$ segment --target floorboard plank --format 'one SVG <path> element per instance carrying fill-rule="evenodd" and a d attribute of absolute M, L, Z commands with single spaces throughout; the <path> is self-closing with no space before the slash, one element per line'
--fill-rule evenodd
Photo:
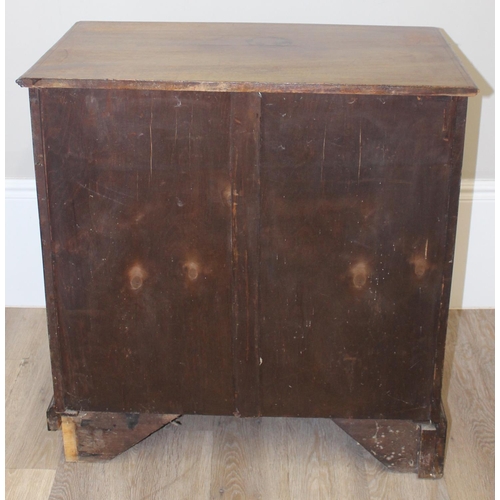
<path fill-rule="evenodd" d="M 213 431 L 199 430 L 188 422 L 178 427 L 169 425 L 162 429 L 123 454 L 106 463 L 61 463 L 57 470 L 55 483 L 50 496 L 50 500 L 69 500 L 86 498 L 112 500 L 142 500 L 185 499 L 210 499 L 209 494 L 211 467 L 211 452 L 213 445 Z M 211 416 L 202 418 L 210 420 Z"/>
<path fill-rule="evenodd" d="M 46 327 L 41 327 L 42 316 L 39 310 L 25 310 L 16 309 L 20 317 L 17 321 L 13 321 L 11 312 L 11 322 L 17 326 L 17 330 L 6 331 L 6 340 L 11 339 L 14 333 L 18 338 L 15 342 L 9 343 L 17 356 L 23 356 L 19 363 L 19 369 L 14 380 L 10 374 L 7 381 L 11 381 L 12 385 L 7 393 L 5 426 L 6 432 L 6 468 L 13 469 L 55 469 L 61 456 L 62 450 L 62 441 L 60 433 L 48 432 L 45 414 L 53 393 L 51 383 L 51 377 L 48 344 L 46 336 Z"/>
<path fill-rule="evenodd" d="M 6 486 L 6 500 L 44 500 L 48 499 L 55 475 L 55 470 L 31 469 L 7 469 L 5 478 Z"/>
<path fill-rule="evenodd" d="M 5 359 L 5 394 L 6 400 L 8 400 L 17 379 L 22 368 L 23 360 Z"/>
<path fill-rule="evenodd" d="M 375 460 L 367 460 L 366 465 L 370 496 L 370 500 L 399 500 L 404 499 L 447 500 L 451 500 L 448 494 L 446 484 L 443 479 L 433 480 L 423 480 L 418 478 L 416 474 L 408 473 L 387 473 L 387 469 Z"/>
<path fill-rule="evenodd" d="M 366 456 L 363 449 L 350 437 L 329 419 L 289 419 L 287 423 L 289 446 L 288 452 L 289 470 L 289 483 L 293 499 L 311 498 L 317 500 L 327 498 L 336 500 L 347 499 L 369 500 L 369 494 L 366 481 L 365 464 Z"/>
<path fill-rule="evenodd" d="M 445 361 L 446 404 L 448 408 L 449 433 L 444 477 L 450 497 L 454 500 L 464 500 L 472 498 L 480 500 L 493 498 L 494 490 L 494 318 L 493 311 L 454 311 L 447 339 L 447 354 Z"/>
<path fill-rule="evenodd" d="M 35 308 L 31 309 L 21 308 L 6 308 L 5 319 L 6 330 L 5 343 L 5 349 L 6 359 L 10 359 L 15 360 L 32 357 L 38 350 L 42 344 L 47 346 L 48 342 L 47 338 L 46 315 L 45 309 Z"/>

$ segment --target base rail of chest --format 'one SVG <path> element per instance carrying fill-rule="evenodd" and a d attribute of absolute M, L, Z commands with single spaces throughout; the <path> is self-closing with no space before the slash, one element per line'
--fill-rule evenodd
<path fill-rule="evenodd" d="M 417 473 L 419 478 L 437 479 L 443 476 L 447 423 L 445 414 L 442 408 L 440 422 L 415 422 L 411 420 L 383 419 L 332 419 L 337 425 L 392 472 Z M 65 458 L 67 462 L 93 462 L 111 459 L 126 451 L 158 430 L 171 423 L 175 424 L 180 414 L 161 414 L 89 411 L 56 413 L 52 401 L 47 411 L 47 422 L 49 431 L 62 430 Z"/>

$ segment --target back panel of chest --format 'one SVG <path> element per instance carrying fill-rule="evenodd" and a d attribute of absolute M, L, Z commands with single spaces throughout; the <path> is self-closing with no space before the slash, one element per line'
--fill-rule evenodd
<path fill-rule="evenodd" d="M 51 429 L 62 425 L 66 460 L 110 459 L 184 413 L 331 418 L 389 468 L 430 477 L 442 476 L 446 430 L 441 391 L 467 101 L 477 90 L 442 33 L 437 28 L 178 23 L 81 23 L 77 24 L 17 82 L 29 88 L 43 253 L 54 398 L 48 413 Z"/>
<path fill-rule="evenodd" d="M 250 149 L 231 126 L 231 115 L 238 123 L 238 95 L 218 93 L 84 90 L 52 90 L 42 92 L 41 104 L 51 213 L 55 279 L 63 349 L 64 407 L 72 409 L 224 414 L 408 418 L 429 419 L 446 245 L 453 137 L 457 99 L 384 96 L 269 94 L 252 97 L 259 112 L 242 124 L 258 132 Z M 246 262 L 239 261 L 247 274 L 249 258 L 257 262 L 253 290 L 244 291 L 233 275 L 233 256 L 241 251 Z M 242 170 L 257 180 L 258 189 L 247 191 L 236 183 Z M 245 370 L 238 369 L 238 350 L 251 343 Z M 255 304 L 252 326 L 238 324 L 250 313 L 242 295 Z M 235 233 L 247 234 L 247 224 L 255 226 L 254 242 L 242 242 Z M 246 211 L 234 215 L 243 202 Z"/>

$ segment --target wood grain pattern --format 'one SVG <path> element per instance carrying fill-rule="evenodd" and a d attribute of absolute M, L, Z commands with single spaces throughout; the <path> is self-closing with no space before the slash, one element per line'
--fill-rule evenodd
<path fill-rule="evenodd" d="M 51 246 L 54 287 L 58 305 L 49 307 L 59 316 L 58 347 L 62 354 L 60 363 L 53 365 L 55 376 L 64 381 L 63 401 L 55 399 L 57 408 L 76 410 L 127 412 L 233 414 L 234 406 L 231 318 L 231 207 L 225 195 L 230 190 L 229 161 L 229 95 L 209 93 L 178 94 L 168 92 L 40 89 L 47 189 L 50 193 L 51 229 L 43 231 Z"/>
<path fill-rule="evenodd" d="M 18 80 L 21 85 L 39 87 L 113 88 L 180 90 L 275 92 L 313 92 L 375 94 L 417 94 L 474 95 L 477 89 L 439 30 L 431 28 L 265 24 L 142 23 L 80 22 L 76 24 L 45 56 Z"/>
<path fill-rule="evenodd" d="M 432 421 L 441 433 L 421 431 L 419 476 L 441 476 L 446 426 L 440 424 L 442 373 L 467 100 L 476 90 L 439 30 L 428 28 L 85 22 L 78 24 L 18 82 L 29 86 L 42 237 L 54 389 L 53 413 L 62 415 L 66 456 L 114 457 L 121 441 L 126 446 L 149 433 L 128 425 L 130 413 L 145 423 L 153 415 L 196 414 L 248 416 L 331 417 L 352 420 L 372 420 L 350 434 L 368 438 L 384 419 L 418 422 Z M 415 433 L 409 430 L 407 446 L 416 460 Z M 93 416 L 79 421 L 78 412 Z"/>
<path fill-rule="evenodd" d="M 447 327 L 455 246 L 460 192 L 460 185 L 465 134 L 467 107 L 467 99 L 453 98 L 451 102 L 450 108 L 448 113 L 453 126 L 448 129 L 449 139 L 453 138 L 451 142 L 449 163 L 451 168 L 449 183 L 449 192 L 447 198 L 446 221 L 446 248 L 442 276 L 442 292 L 439 299 L 440 307 L 438 327 L 435 339 L 434 372 L 433 388 L 431 399 L 431 421 L 436 422 L 441 421 L 442 408 L 442 377 L 444 365 L 444 353 L 446 341 Z"/>
<path fill-rule="evenodd" d="M 418 458 L 418 474 L 419 478 L 435 479 L 443 476 L 446 440 L 447 436 L 447 420 L 443 408 L 441 408 L 441 417 L 439 421 L 433 421 L 428 430 L 422 425 L 420 441 L 420 448 Z"/>
<path fill-rule="evenodd" d="M 62 448 L 61 436 L 57 433 L 46 432 L 46 423 L 42 408 L 48 405 L 52 394 L 45 310 L 33 310 L 25 316 L 19 314 L 20 309 L 7 311 L 6 322 L 9 334 L 6 335 L 6 356 L 9 361 L 7 368 L 12 367 L 7 373 L 6 402 L 6 448 L 5 461 L 7 469 L 43 469 L 55 468 L 61 456 Z M 12 358 L 19 355 L 18 359 Z"/>
<path fill-rule="evenodd" d="M 450 318 L 445 359 L 444 394 L 448 408 L 450 436 L 447 445 L 447 456 L 461 456 L 461 460 L 447 461 L 445 467 L 445 477 L 447 488 L 453 500 L 466 500 L 471 495 L 470 491 L 475 491 L 478 498 L 493 498 L 494 470 L 494 445 L 495 441 L 494 428 L 495 400 L 494 385 L 494 344 L 495 318 L 494 311 L 450 311 Z"/>
<path fill-rule="evenodd" d="M 65 411 L 287 416 L 440 421 L 434 410 L 440 402 L 440 385 L 467 99 L 453 96 L 378 96 L 191 92 L 185 93 L 136 90 L 30 89 L 46 268 L 56 410 Z"/>
<path fill-rule="evenodd" d="M 61 462 L 57 470 L 57 476 L 61 480 L 55 483 L 50 496 L 50 500 L 75 500 L 79 498 L 89 498 L 116 500 L 152 500 L 170 498 L 180 499 L 209 498 L 211 470 L 211 455 L 213 439 L 212 417 L 206 417 L 209 430 L 201 430 L 195 426 L 188 426 L 192 432 L 191 439 L 185 440 L 184 426 L 176 428 L 163 429 L 117 458 L 105 464 L 100 463 L 92 464 L 83 463 L 69 464 Z"/>
<path fill-rule="evenodd" d="M 418 472 L 418 459 L 421 448 L 421 433 L 420 426 L 411 421 L 397 420 L 373 420 L 335 419 L 334 422 L 361 445 L 382 462 L 385 466 L 398 472 Z"/>
<path fill-rule="evenodd" d="M 74 462 L 78 461 L 78 451 L 76 429 L 76 424 L 72 418 L 66 417 L 61 417 L 61 428 L 63 440 L 64 448 L 65 460 L 68 462 Z"/>
<path fill-rule="evenodd" d="M 54 278 L 54 254 L 51 221 L 51 202 L 49 198 L 45 144 L 42 126 L 42 114 L 39 89 L 30 88 L 30 106 L 33 141 L 33 147 L 39 218 L 41 234 L 45 295 L 47 310 L 47 319 L 54 393 L 54 408 L 60 411 L 64 410 L 64 394 L 62 372 L 62 361 L 59 314 L 56 299 L 57 291 Z"/>
<path fill-rule="evenodd" d="M 9 398 L 19 374 L 23 365 L 23 361 L 7 359 L 5 361 L 5 391 L 6 399 Z"/>
<path fill-rule="evenodd" d="M 327 498 L 337 500 L 398 500 L 403 499 L 456 500 L 491 500 L 494 492 L 494 311 L 450 311 L 450 317 L 443 383 L 443 394 L 449 417 L 449 438 L 444 478 L 434 481 L 421 481 L 413 474 L 392 474 L 338 427 L 326 419 L 295 419 L 277 418 L 245 419 L 191 416 L 182 417 L 182 426 L 163 429 L 122 455 L 105 464 L 65 464 L 58 444 L 59 465 L 47 456 L 37 463 L 38 470 L 20 469 L 7 472 L 7 499 L 23 498 L 19 492 L 31 492 L 26 498 L 45 498 L 50 479 L 43 480 L 47 486 L 42 488 L 40 478 L 57 470 L 51 493 L 52 500 L 139 500 L 238 498 L 231 493 L 243 491 L 243 498 L 259 498 L 251 493 L 259 492 L 262 499 L 298 500 Z M 17 309 L 7 311 L 6 345 L 32 345 L 45 340 L 44 310 Z M 51 388 L 48 353 L 36 349 L 33 364 L 39 367 L 31 373 L 24 387 L 35 384 L 39 370 L 48 374 L 43 382 L 48 392 Z M 20 387 L 20 406 L 30 408 L 30 416 L 40 415 L 43 420 L 47 403 L 35 398 L 30 406 L 30 392 Z M 7 456 L 19 454 L 23 440 L 7 440 Z M 14 432 L 19 423 L 8 416 L 13 407 L 7 402 L 7 436 Z M 59 433 L 49 432 L 41 425 L 35 428 L 39 444 L 44 436 L 60 438 Z M 229 478 L 233 478 L 229 488 L 220 493 Z"/>
<path fill-rule="evenodd" d="M 265 94 L 262 103 L 260 291 L 261 317 L 260 337 L 262 414 L 272 416 L 408 419 L 424 421 L 430 419 L 431 395 L 435 373 L 434 359 L 443 293 L 449 292 L 450 282 L 442 280 L 443 269 L 449 270 L 449 257 L 445 252 L 450 191 L 456 196 L 459 188 L 449 180 L 460 171 L 460 164 L 453 159 L 454 147 L 461 144 L 460 127 L 452 110 L 457 106 L 453 97 L 415 97 L 333 96 Z"/>
<path fill-rule="evenodd" d="M 76 415 L 61 415 L 65 457 L 68 462 L 84 461 L 89 462 L 97 462 L 111 459 L 124 452 L 179 417 L 180 415 L 160 415 L 148 413 L 80 412 Z"/>
<path fill-rule="evenodd" d="M 52 487 L 55 475 L 55 470 L 33 469 L 7 469 L 5 476 L 5 484 L 6 500 L 43 500 L 48 498 Z"/>
<path fill-rule="evenodd" d="M 369 500 L 364 469 L 364 450 L 338 428 L 326 424 L 323 420 L 317 419 L 306 420 L 300 419 L 286 419 L 287 428 L 288 460 L 289 475 L 288 479 L 289 489 L 289 496 L 284 498 L 296 499 L 307 498 L 318 500 L 326 498 L 341 500 L 347 494 L 354 498 L 362 500 Z M 330 444 L 335 441 L 335 447 Z"/>
<path fill-rule="evenodd" d="M 267 485 L 265 469 L 265 463 L 256 463 L 255 456 L 249 450 L 260 450 L 259 429 L 260 419 L 242 419 L 220 418 L 214 434 L 214 444 L 212 454 L 212 465 L 211 498 L 262 498 L 263 492 Z"/>
<path fill-rule="evenodd" d="M 42 213 L 49 212 L 50 227 L 43 226 L 49 277 L 49 317 L 57 320 L 51 336 L 56 407 L 71 410 L 184 414 L 188 413 L 429 420 L 431 405 L 439 401 L 440 368 L 435 368 L 434 355 L 442 363 L 451 266 L 466 99 L 449 97 L 277 94 L 51 89 L 32 90 L 35 116 L 42 115 L 38 136 L 43 143 L 40 202 Z"/>
<path fill-rule="evenodd" d="M 232 93 L 231 97 L 230 150 L 231 193 L 230 202 L 232 209 L 232 263 L 233 267 L 232 292 L 233 304 L 232 321 L 235 405 L 234 414 L 246 417 L 260 415 L 259 372 L 259 335 L 260 321 L 259 298 L 259 276 L 260 180 L 259 169 L 261 105 L 262 96 L 255 93 Z"/>
<path fill-rule="evenodd" d="M 55 431 L 59 430 L 61 427 L 61 414 L 56 411 L 55 406 L 54 399 L 52 398 L 48 408 L 46 412 L 47 422 L 47 426 L 48 430 Z"/>
<path fill-rule="evenodd" d="M 444 478 L 433 481 L 427 481 L 419 480 L 416 475 L 404 474 L 387 474 L 383 467 L 374 461 L 366 462 L 365 475 L 368 487 L 368 492 L 370 500 L 422 499 L 429 500 L 455 500 L 449 495 Z M 477 499 L 486 500 L 487 496 L 478 496 Z"/>
<path fill-rule="evenodd" d="M 16 361 L 29 358 L 35 356 L 39 350 L 41 345 L 46 344 L 46 340 L 45 336 L 47 331 L 46 318 L 45 310 L 41 309 L 33 310 L 31 314 L 27 315 L 19 314 L 19 310 L 14 308 L 6 308 L 5 317 L 5 328 L 10 334 L 5 336 L 5 354 L 6 360 Z M 30 335 L 25 334 L 26 330 L 31 331 Z"/>

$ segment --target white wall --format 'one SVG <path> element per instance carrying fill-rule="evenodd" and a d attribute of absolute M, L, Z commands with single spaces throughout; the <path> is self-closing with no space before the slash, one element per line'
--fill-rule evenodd
<path fill-rule="evenodd" d="M 428 26 L 442 27 L 453 42 L 462 61 L 480 89 L 480 95 L 470 100 L 464 162 L 464 178 L 479 181 L 480 191 L 488 199 L 472 204 L 470 199 L 461 204 L 458 241 L 463 265 L 455 274 L 455 282 L 462 282 L 452 297 L 455 307 L 494 307 L 492 271 L 494 263 L 493 246 L 484 246 L 493 233 L 494 187 L 490 181 L 494 178 L 494 0 L 477 0 L 473 3 L 463 0 L 422 0 L 418 2 L 406 2 L 399 0 L 353 0 L 349 2 L 310 0 L 306 2 L 302 0 L 257 0 L 239 3 L 234 0 L 189 0 L 179 1 L 165 0 L 119 1 L 87 0 L 83 2 L 56 0 L 6 0 L 6 177 L 12 179 L 32 179 L 34 175 L 31 147 L 31 137 L 27 90 L 18 87 L 14 81 L 26 70 L 76 22 L 82 20 L 263 22 Z M 22 228 L 11 216 L 20 210 L 16 203 L 27 207 L 30 201 L 15 201 L 15 190 L 9 192 L 6 207 L 7 249 L 6 254 L 7 278 L 6 305 L 39 305 L 31 299 L 23 301 L 15 297 L 29 296 L 30 282 L 22 281 L 19 266 L 37 267 L 36 256 L 15 251 L 17 243 L 22 247 L 35 237 L 31 223 Z M 14 295 L 13 279 L 17 279 L 16 287 L 20 295 Z M 30 262 L 21 263 L 20 256 L 24 255 Z M 469 183 L 464 192 L 471 192 Z"/>

